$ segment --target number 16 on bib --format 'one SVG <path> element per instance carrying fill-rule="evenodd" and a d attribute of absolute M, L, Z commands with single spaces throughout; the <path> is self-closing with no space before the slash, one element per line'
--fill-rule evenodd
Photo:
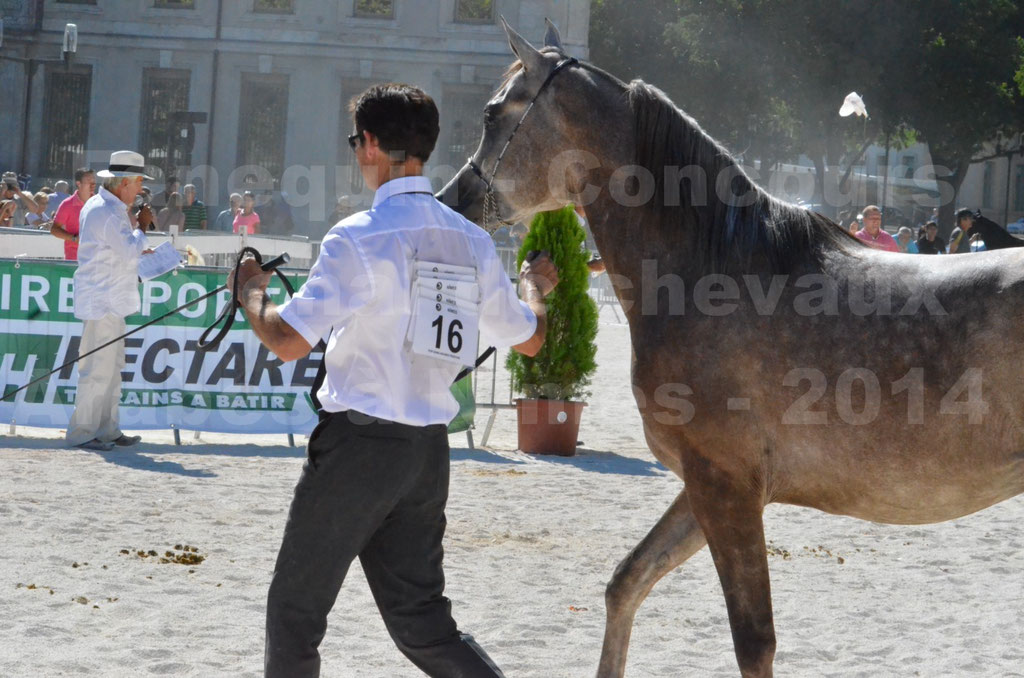
<path fill-rule="evenodd" d="M 439 294 L 431 295 L 421 293 L 417 296 L 413 313 L 414 323 L 412 342 L 412 350 L 416 353 L 467 366 L 473 365 L 477 354 L 478 342 L 478 308 L 476 304 L 457 298 Z"/>

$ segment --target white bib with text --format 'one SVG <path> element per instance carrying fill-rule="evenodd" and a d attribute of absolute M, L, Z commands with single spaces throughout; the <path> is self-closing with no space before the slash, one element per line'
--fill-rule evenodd
<path fill-rule="evenodd" d="M 415 278 L 412 291 L 412 315 L 408 336 L 413 353 L 471 367 L 475 362 L 478 346 L 479 308 L 477 301 L 479 289 L 476 279 L 476 272 L 473 268 L 428 262 L 417 262 Z"/>

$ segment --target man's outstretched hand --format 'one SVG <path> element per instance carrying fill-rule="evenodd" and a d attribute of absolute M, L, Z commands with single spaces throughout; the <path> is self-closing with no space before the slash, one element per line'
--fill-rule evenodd
<path fill-rule="evenodd" d="M 547 296 L 555 287 L 559 283 L 558 272 L 547 251 L 533 251 L 528 252 L 520 270 L 520 279 L 534 284 L 542 296 Z"/>

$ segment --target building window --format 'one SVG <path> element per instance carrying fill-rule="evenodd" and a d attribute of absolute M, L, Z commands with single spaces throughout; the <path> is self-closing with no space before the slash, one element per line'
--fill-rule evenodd
<path fill-rule="evenodd" d="M 354 4 L 354 14 L 356 17 L 373 18 L 385 18 L 389 19 L 394 17 L 394 4 L 393 0 L 356 0 Z"/>
<path fill-rule="evenodd" d="M 149 164 L 159 168 L 166 175 L 171 172 L 181 159 L 175 158 L 173 151 L 178 141 L 179 128 L 172 124 L 171 115 L 175 112 L 188 110 L 189 98 L 190 72 L 186 70 L 177 70 L 148 68 L 143 70 L 143 79 L 140 133 L 140 150 Z"/>
<path fill-rule="evenodd" d="M 489 23 L 493 22 L 493 4 L 492 0 L 456 0 L 455 7 L 455 22 L 460 23 Z"/>
<path fill-rule="evenodd" d="M 281 14 L 294 14 L 294 0 L 254 0 L 253 11 L 256 13 Z"/>
<path fill-rule="evenodd" d="M 911 155 L 903 156 L 901 161 L 903 166 L 903 178 L 907 179 L 911 179 L 913 178 L 916 166 L 916 157 Z"/>
<path fill-rule="evenodd" d="M 1020 212 L 1024 212 L 1024 165 L 1018 165 L 1016 169 L 1015 186 L 1015 190 L 1014 211 Z"/>
<path fill-rule="evenodd" d="M 88 137 L 91 83 L 91 71 L 79 72 L 66 72 L 62 69 L 55 69 L 47 72 L 43 121 L 44 138 L 43 161 L 44 175 L 68 179 L 76 167 L 83 164 Z"/>
<path fill-rule="evenodd" d="M 985 163 L 984 169 L 982 193 L 982 206 L 985 208 L 992 208 L 993 197 L 992 196 L 993 190 L 994 168 L 994 163 L 990 161 Z"/>
<path fill-rule="evenodd" d="M 194 9 L 194 0 L 154 0 L 154 7 L 164 9 Z"/>
<path fill-rule="evenodd" d="M 276 180 L 280 180 L 284 170 L 286 127 L 289 92 L 287 76 L 246 74 L 242 78 L 238 118 L 237 161 L 239 166 L 254 165 L 262 167 Z"/>

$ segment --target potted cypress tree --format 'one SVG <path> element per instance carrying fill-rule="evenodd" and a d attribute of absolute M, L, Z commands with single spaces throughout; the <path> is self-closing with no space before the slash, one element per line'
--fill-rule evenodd
<path fill-rule="evenodd" d="M 559 272 L 559 283 L 547 298 L 547 331 L 545 343 L 537 355 L 530 357 L 511 351 L 506 362 L 513 389 L 525 397 L 517 400 L 519 448 L 527 452 L 572 456 L 575 452 L 580 419 L 591 376 L 595 370 L 596 338 L 598 323 L 598 308 L 588 293 L 589 282 L 588 253 L 583 247 L 585 234 L 571 205 L 562 209 L 535 215 L 518 255 L 516 268 L 521 267 L 527 253 L 534 250 L 547 250 Z"/>

